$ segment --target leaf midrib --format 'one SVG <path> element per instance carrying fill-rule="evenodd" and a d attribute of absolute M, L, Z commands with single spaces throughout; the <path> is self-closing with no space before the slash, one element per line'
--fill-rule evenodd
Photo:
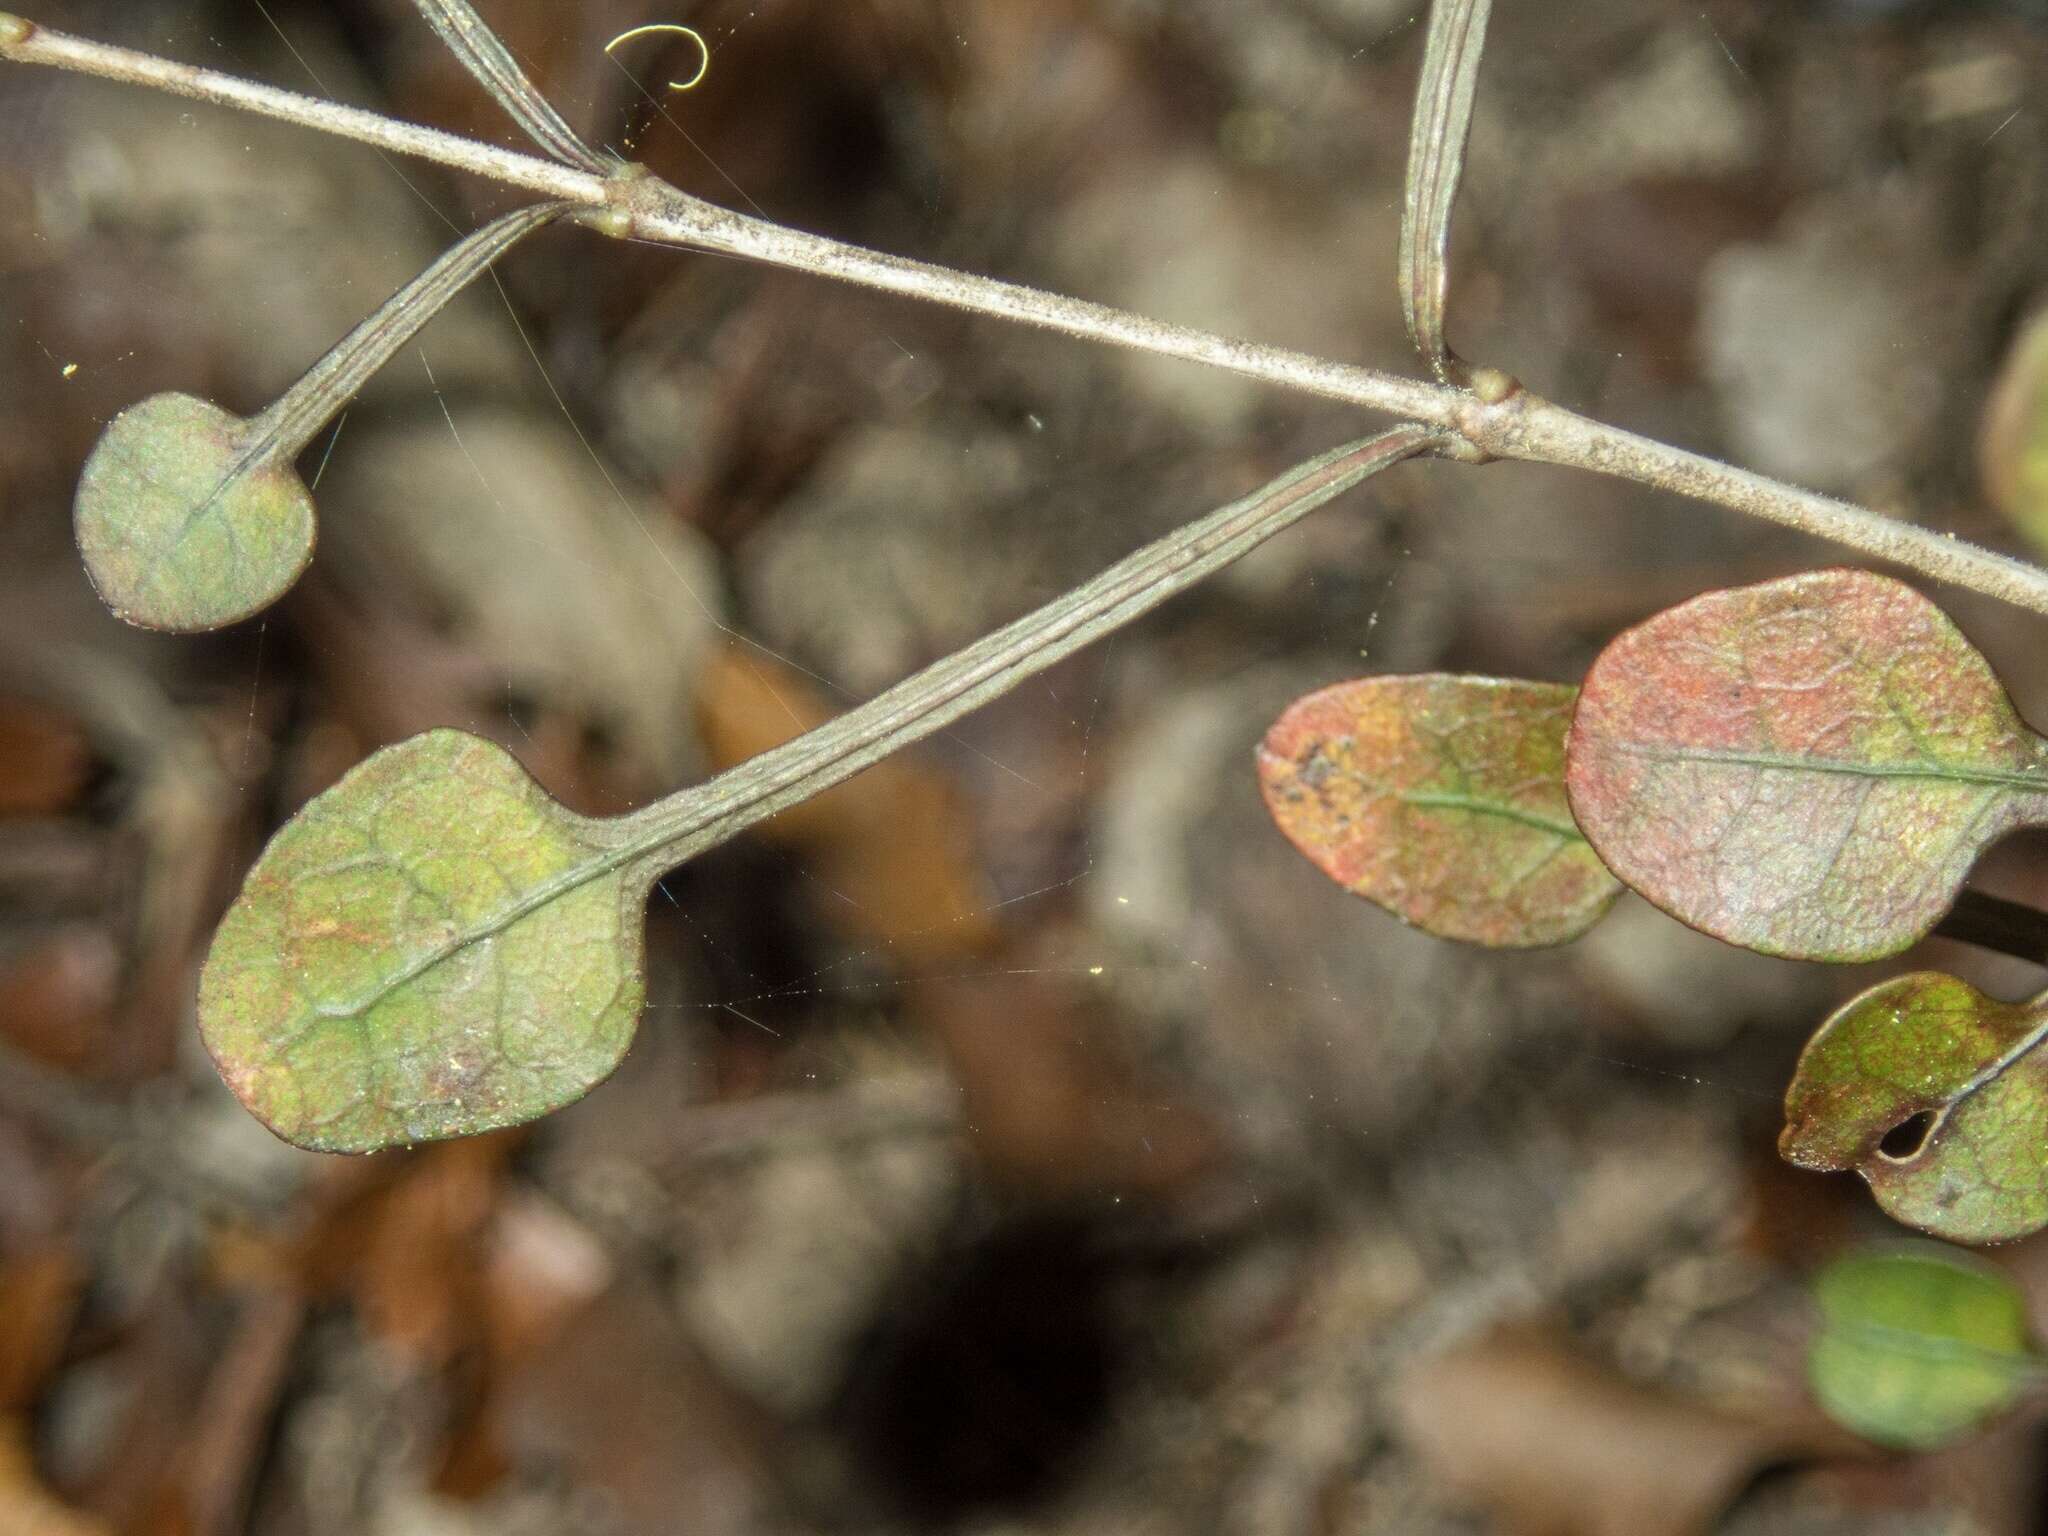
<path fill-rule="evenodd" d="M 535 912 L 620 869 L 673 840 L 657 833 L 648 833 L 568 866 L 499 912 L 463 928 L 397 972 L 374 983 L 369 998 L 347 1004 L 315 1005 L 313 1012 L 330 1019 L 360 1020 L 404 987 L 460 952 L 499 936 Z"/>
<path fill-rule="evenodd" d="M 1674 748 L 1636 742 L 1608 741 L 1607 749 L 1660 762 L 1713 764 L 1723 766 L 1879 779 L 1919 780 L 2020 790 L 2037 794 L 2048 794 L 2048 776 L 2024 771 L 1952 766 L 1938 763 L 1874 763 L 1780 754 L 1697 748 Z"/>
<path fill-rule="evenodd" d="M 1575 824 L 1554 819 L 1501 802 L 1462 793 L 1442 791 L 1403 791 L 1394 795 L 1401 803 L 1427 809 L 1446 809 L 1491 816 L 1547 833 L 1569 841 L 1584 842 L 1584 837 Z"/>

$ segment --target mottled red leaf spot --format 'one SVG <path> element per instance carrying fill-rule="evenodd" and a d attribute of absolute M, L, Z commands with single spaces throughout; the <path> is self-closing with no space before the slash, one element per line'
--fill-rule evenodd
<path fill-rule="evenodd" d="M 1359 679 L 1298 699 L 1270 729 L 1257 755 L 1261 787 L 1273 818 L 1291 841 L 1335 882 L 1439 936 L 1499 947 L 1551 945 L 1578 936 L 1604 912 L 1620 889 L 1573 826 L 1563 788 L 1564 738 L 1575 692 L 1569 686 L 1445 675 Z"/>
<path fill-rule="evenodd" d="M 1567 780 L 1575 820 L 1612 871 L 1681 921 L 1735 944 L 1789 957 L 1855 962 L 1897 953 L 1927 933 L 1943 917 L 1980 850 L 2015 826 L 2048 820 L 2048 746 L 2023 723 L 1985 660 L 1936 607 L 1903 583 L 1858 571 L 1831 570 L 1701 596 L 1622 634 L 1588 673 L 1571 729 Z"/>

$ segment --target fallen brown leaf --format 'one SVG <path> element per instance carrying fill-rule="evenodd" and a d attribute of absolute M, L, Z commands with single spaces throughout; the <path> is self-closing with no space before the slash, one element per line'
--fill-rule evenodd
<path fill-rule="evenodd" d="M 0 969 L 0 1036 L 43 1064 L 88 1076 L 102 1067 L 117 1020 L 122 988 L 122 959 L 118 945 L 104 927 L 75 922 L 38 937 Z"/>
<path fill-rule="evenodd" d="M 84 792 L 92 769 L 92 751 L 86 732 L 73 718 L 41 703 L 14 697 L 0 697 L 0 817 L 59 816 L 72 808 Z"/>
<path fill-rule="evenodd" d="M 1746 1417 L 1642 1385 L 1574 1352 L 1560 1339 L 1532 1325 L 1513 1325 L 1416 1364 L 1396 1389 L 1403 1435 L 1444 1481 L 1489 1509 L 1517 1536 L 1698 1536 L 1750 1480 L 1771 1464 L 1850 1450 L 1850 1443 L 1809 1409 L 1791 1402 Z"/>
<path fill-rule="evenodd" d="M 60 1359 L 86 1275 L 69 1243 L 53 1242 L 0 1264 L 0 1413 L 21 1413 L 32 1407 L 45 1381 Z"/>
<path fill-rule="evenodd" d="M 942 1045 L 964 1096 L 963 1118 L 973 1148 L 990 1174 L 1012 1191 L 1055 1200 L 1096 1193 L 1168 1196 L 1214 1164 L 1220 1141 L 1207 1118 L 1157 1084 L 1144 1082 L 1070 984 L 1035 975 L 1021 962 L 984 975 L 924 979 L 913 993 L 919 1016 Z"/>
<path fill-rule="evenodd" d="M 775 1498 L 769 1468 L 773 1428 L 718 1377 L 687 1336 L 669 1307 L 647 1289 L 622 1284 L 580 1311 L 554 1341 L 506 1383 L 494 1414 L 503 1444 L 515 1462 L 559 1468 L 579 1483 L 609 1492 L 617 1530 L 628 1536 L 685 1531 L 697 1536 L 737 1536 L 761 1530 Z"/>
<path fill-rule="evenodd" d="M 0 1536 L 112 1536 L 112 1527 L 62 1503 L 40 1482 L 29 1450 L 27 1425 L 17 1417 L 0 1418 Z"/>
<path fill-rule="evenodd" d="M 300 1263 L 305 1284 L 315 1296 L 339 1292 L 353 1298 L 366 1330 L 402 1359 L 420 1368 L 439 1368 L 482 1341 L 485 1238 L 509 1156 L 520 1139 L 516 1132 L 445 1142 L 408 1154 L 393 1179 L 357 1192 L 324 1219 L 306 1244 Z"/>

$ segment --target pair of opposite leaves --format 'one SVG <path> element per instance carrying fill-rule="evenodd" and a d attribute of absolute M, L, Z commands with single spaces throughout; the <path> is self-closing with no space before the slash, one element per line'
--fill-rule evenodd
<path fill-rule="evenodd" d="M 1492 946 L 1535 946 L 1570 940 L 1600 918 L 1625 883 L 1679 920 L 1725 941 L 1783 957 L 1845 962 L 1892 956 L 1928 934 L 1948 910 L 1980 851 L 2016 827 L 2048 823 L 2048 742 L 2025 726 L 1989 665 L 1937 608 L 1899 581 L 1838 569 L 1704 595 L 1622 634 L 1597 660 L 1581 687 L 1449 676 L 1392 677 L 1344 683 L 1297 701 L 1273 727 L 1258 754 L 1267 805 L 1287 837 L 1337 882 L 1434 934 Z M 1944 974 L 1916 973 L 1880 985 L 1838 1010 L 1807 1046 L 1789 1090 L 1781 1151 L 1802 1167 L 1859 1171 L 1894 1218 L 1963 1242 L 2005 1240 L 2048 1225 L 2048 1052 L 2048 1003 L 2005 1005 Z M 1908 1122 L 1927 1128 L 1910 1153 L 1888 1154 L 1885 1139 Z"/>

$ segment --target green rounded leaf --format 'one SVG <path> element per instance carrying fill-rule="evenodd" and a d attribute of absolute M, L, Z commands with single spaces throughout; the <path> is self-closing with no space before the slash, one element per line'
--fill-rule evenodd
<path fill-rule="evenodd" d="M 1258 753 L 1259 777 L 1268 808 L 1286 837 L 1338 884 L 1438 936 L 1498 947 L 1547 945 L 1575 938 L 1603 914 L 1621 889 L 1573 825 L 1563 786 L 1564 739 L 1576 691 L 1567 686 L 1473 677 L 1424 675 L 1359 680 L 1324 689 L 1293 703 L 1269 731 Z"/>
<path fill-rule="evenodd" d="M 1815 1035 L 1803 1052 L 1788 1091 L 1780 1151 L 1789 1162 L 1818 1171 L 1856 1170 L 1867 1182 L 1881 1207 L 1897 1220 L 1954 1241 L 1987 1242 L 2015 1239 L 2048 1225 L 2048 1065 L 2037 1048 L 2048 1034 L 2048 1008 L 1997 1002 L 1957 978 L 1925 971 L 1884 982 L 1847 1003 Z"/>
<path fill-rule="evenodd" d="M 615 1070 L 633 1038 L 642 1002 L 643 905 L 656 872 L 606 826 L 564 810 L 494 743 L 442 729 L 376 753 L 307 807 L 275 837 L 249 874 L 213 943 L 200 985 L 200 1030 L 226 1081 L 248 1108 L 282 1138 L 310 1149 L 353 1152 L 481 1132 L 530 1120 L 576 1100 Z"/>
<path fill-rule="evenodd" d="M 1714 936 L 1768 954 L 1837 961 L 1871 960 L 1904 950 L 1941 920 L 1981 849 L 2015 827 L 2048 819 L 2048 745 L 2025 726 L 1988 664 L 1936 607 L 1903 583 L 1860 571 L 1831 570 L 1705 595 L 1665 612 L 1615 639 L 1587 675 L 1570 733 L 1567 781 L 1576 822 L 1613 873 L 1675 917 Z"/>
<path fill-rule="evenodd" d="M 658 875 L 841 783 L 1149 610 L 1378 472 L 1436 445 L 1437 433 L 1407 424 L 1320 456 L 1130 555 L 1089 582 L 896 685 L 845 716 L 629 814 L 601 821 L 575 816 L 548 797 L 500 747 L 456 731 L 435 731 L 375 754 L 306 807 L 270 841 L 216 934 L 201 980 L 198 1021 L 208 1047 L 233 1092 L 280 1136 L 311 1149 L 357 1151 L 479 1132 L 531 1120 L 574 1100 L 609 1074 L 629 1047 L 642 1001 L 643 905 Z"/>
<path fill-rule="evenodd" d="M 1808 1355 L 1808 1379 L 1818 1401 L 1837 1422 L 1877 1443 L 1903 1449 L 1927 1449 L 1952 1441 L 2010 1406 L 2040 1371 L 2029 1342 L 2023 1298 L 2001 1272 L 1960 1255 L 1929 1246 L 1854 1255 L 1828 1265 L 1813 1286 L 1822 1322 Z"/>
<path fill-rule="evenodd" d="M 506 249 L 568 211 L 569 204 L 543 202 L 503 215 L 451 247 L 339 341 L 282 396 L 255 419 L 240 419 L 203 400 L 180 394 L 157 395 L 122 413 L 107 427 L 85 467 L 74 508 L 77 541 L 96 590 L 118 616 L 139 626 L 185 632 L 213 629 L 249 617 L 288 591 L 311 560 L 317 523 L 311 497 L 292 466 L 309 442 L 370 377 Z"/>
<path fill-rule="evenodd" d="M 311 559 L 316 532 L 312 499 L 291 464 L 278 458 L 256 425 L 190 395 L 155 395 L 115 417 L 87 460 L 75 501 L 76 538 L 94 588 L 117 616 L 138 626 L 181 632 L 211 630 L 261 611 L 291 587 Z"/>

